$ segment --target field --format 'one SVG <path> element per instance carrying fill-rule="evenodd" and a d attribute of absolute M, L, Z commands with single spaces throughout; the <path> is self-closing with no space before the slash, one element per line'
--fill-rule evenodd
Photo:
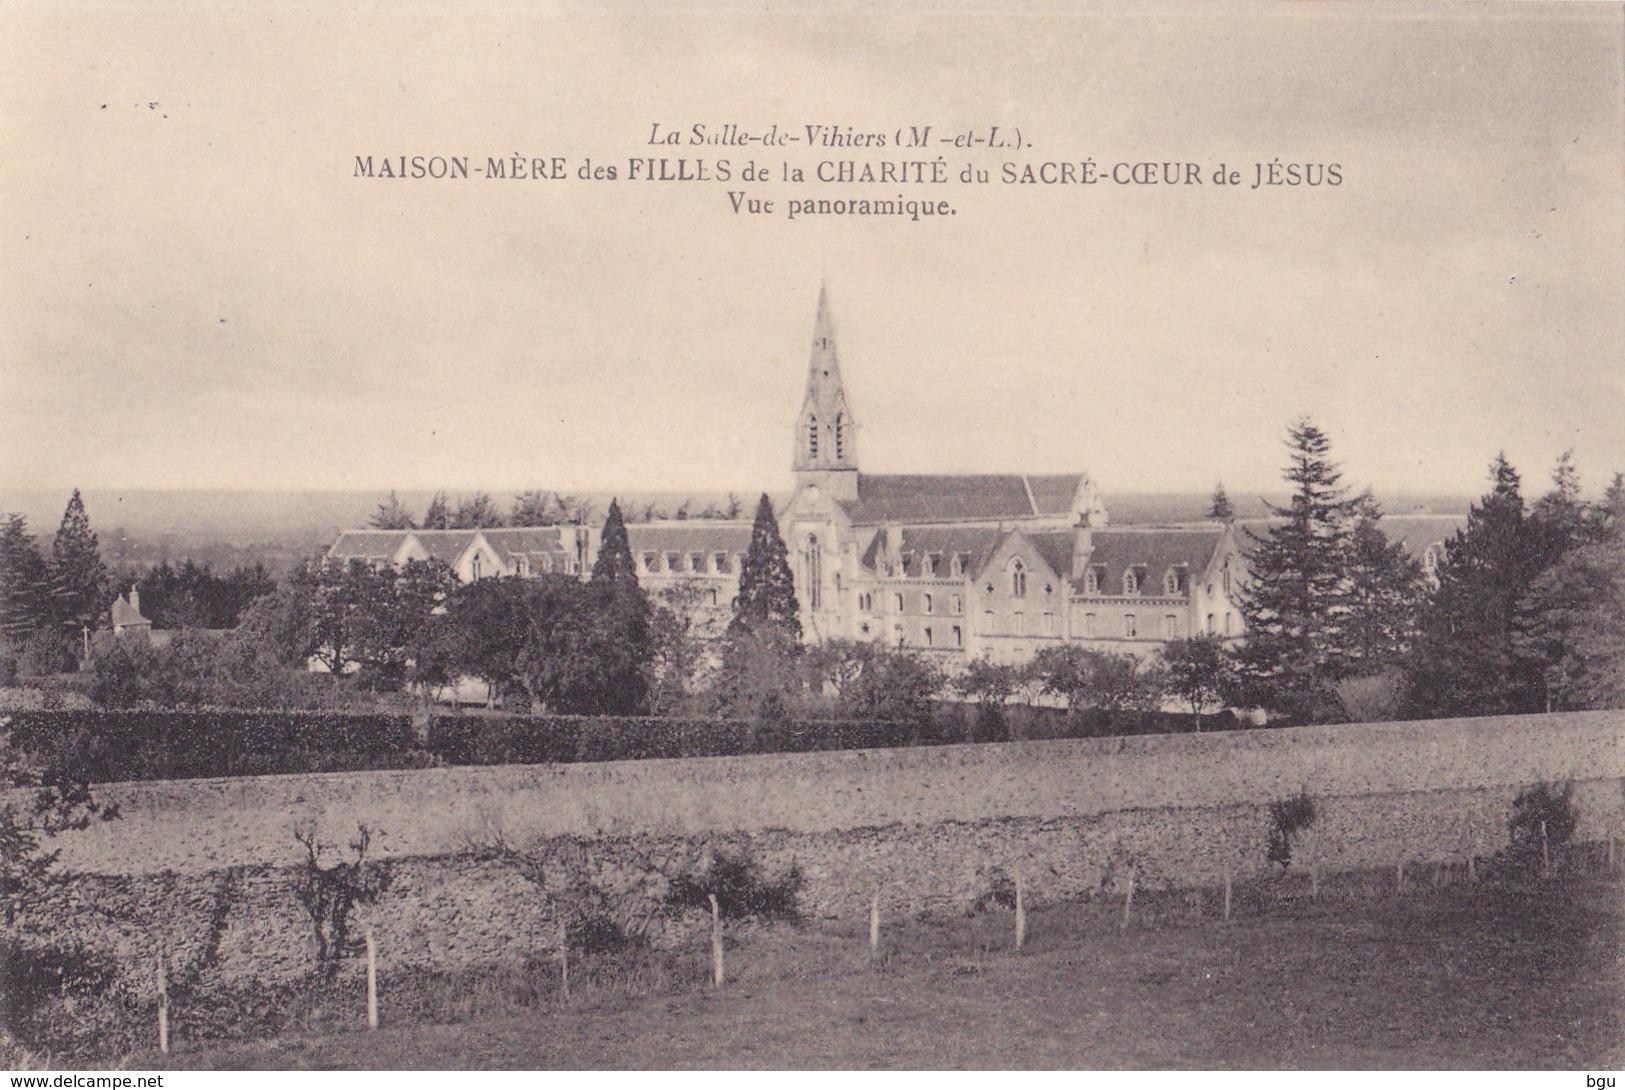
<path fill-rule="evenodd" d="M 1025 1068 L 1618 1069 L 1625 1061 L 1625 886 L 1596 862 L 1553 878 L 1467 884 L 1462 875 L 1414 876 L 1401 896 L 1390 873 L 1340 876 L 1312 902 L 1299 878 L 1238 890 L 1235 919 L 1221 921 L 1217 890 L 1137 898 L 1133 922 L 1120 933 L 1121 900 L 1055 904 L 1031 912 L 1026 949 L 1014 952 L 1007 906 L 953 919 L 891 921 L 874 956 L 860 921 L 764 925 L 729 935 L 729 980 L 720 990 L 708 987 L 702 935 L 680 973 L 659 987 L 629 988 L 584 977 L 567 1006 L 552 987 L 528 1009 L 504 1011 L 471 1001 L 456 1024 L 423 1024 L 391 1007 L 386 978 L 382 1030 L 366 1032 L 357 1006 L 319 1032 L 285 1032 L 251 1043 L 179 1043 L 168 1058 L 148 1051 L 121 1057 L 125 1067 L 443 1069 Z"/>

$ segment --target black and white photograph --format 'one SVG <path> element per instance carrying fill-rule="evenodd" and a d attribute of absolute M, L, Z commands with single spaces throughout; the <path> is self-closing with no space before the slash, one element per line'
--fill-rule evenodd
<path fill-rule="evenodd" d="M 0 1058 L 15 1086 L 202 1087 L 263 1072 L 788 1072 L 1547 1072 L 1556 1086 L 1616 1087 L 1625 1047 L 1625 4 L 1574 2 L 860 3 L 16 1 L 0 7 Z"/>

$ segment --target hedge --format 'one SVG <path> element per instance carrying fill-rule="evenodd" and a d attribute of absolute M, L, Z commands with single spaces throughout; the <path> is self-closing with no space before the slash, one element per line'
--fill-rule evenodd
<path fill-rule="evenodd" d="M 93 783 L 126 780 L 174 779 L 421 767 L 429 763 L 409 716 L 302 711 L 166 710 L 40 710 L 8 713 L 12 742 L 41 764 L 47 775 Z"/>
<path fill-rule="evenodd" d="M 471 765 L 586 762 L 671 757 L 690 757 L 910 746 L 937 740 L 911 723 L 834 720 L 798 720 L 784 723 L 636 717 L 505 716 L 438 716 L 430 721 L 427 743 L 429 752 L 449 764 Z"/>

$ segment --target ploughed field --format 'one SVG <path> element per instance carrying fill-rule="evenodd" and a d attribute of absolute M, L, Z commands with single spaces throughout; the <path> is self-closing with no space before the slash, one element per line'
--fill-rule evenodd
<path fill-rule="evenodd" d="M 726 936 L 727 983 L 711 988 L 707 938 L 677 957 L 621 954 L 573 966 L 571 1001 L 561 1002 L 555 962 L 455 979 L 382 979 L 382 1029 L 366 1031 L 357 967 L 348 967 L 341 989 L 252 1041 L 189 1041 L 178 1010 L 174 1053 L 141 1050 L 108 1057 L 132 1068 L 795 1068 L 1356 1068 L 1618 1069 L 1625 1060 L 1625 884 L 1597 859 L 1556 874 L 1470 884 L 1459 874 L 1407 876 L 1403 894 L 1393 873 L 1328 876 L 1314 901 L 1298 875 L 1237 887 L 1233 918 L 1223 922 L 1218 890 L 1137 895 L 1126 931 L 1121 897 L 1036 907 L 1029 912 L 1026 948 L 1014 952 L 1012 909 L 995 903 L 965 918 L 884 920 L 878 954 L 869 951 L 867 921 L 810 921 L 733 927 Z"/>

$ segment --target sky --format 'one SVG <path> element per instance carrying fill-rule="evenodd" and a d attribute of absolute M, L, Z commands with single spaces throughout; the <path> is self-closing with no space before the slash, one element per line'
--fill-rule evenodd
<path fill-rule="evenodd" d="M 1386 493 L 1480 493 L 1497 450 L 1538 483 L 1570 448 L 1592 492 L 1625 463 L 1625 10 L 1616 4 L 1084 6 L 917 6 L 886 15 L 851 6 L 688 5 L 674 14 L 653 6 L 159 4 L 8 3 L 0 12 L 0 488 L 421 489 L 784 489 L 820 283 L 827 283 L 863 469 L 873 472 L 1089 472 L 1106 492 L 1278 490 L 1287 425 L 1306 415 L 1329 434 L 1348 481 Z M 1020 131 L 1026 148 L 650 147 L 650 130 L 826 126 L 863 133 L 932 125 L 934 136 Z M 355 178 L 355 157 L 464 156 L 473 166 L 515 155 L 566 160 L 564 180 Z M 1001 185 L 1001 164 L 1090 161 L 1101 171 L 1141 161 L 1199 163 L 1203 185 Z M 781 181 L 782 164 L 935 160 L 941 154 L 948 185 L 847 185 Z M 898 197 L 951 203 L 949 217 L 786 217 L 787 200 Z M 730 182 L 628 181 L 630 159 L 731 160 Z M 1250 187 L 1257 162 L 1337 165 L 1340 185 Z M 776 203 L 770 216 L 733 212 L 729 191 Z M 586 160 L 621 174 L 613 183 L 575 177 Z M 1242 172 L 1241 186 L 1211 184 L 1218 164 Z M 774 172 L 766 183 L 738 177 L 748 159 Z M 990 170 L 989 185 L 959 184 L 964 166 Z"/>

